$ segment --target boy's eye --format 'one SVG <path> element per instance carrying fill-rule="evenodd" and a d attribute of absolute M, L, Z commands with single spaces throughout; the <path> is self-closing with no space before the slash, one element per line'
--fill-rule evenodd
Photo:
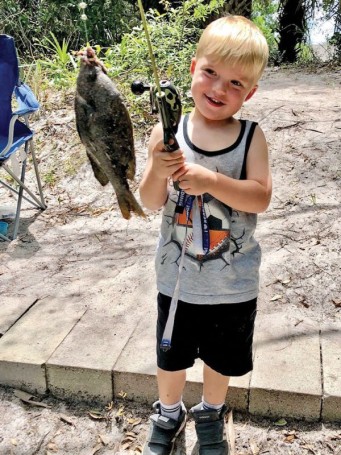
<path fill-rule="evenodd" d="M 216 75 L 215 71 L 214 70 L 210 68 L 207 68 L 204 70 L 207 74 L 212 75 Z"/>
<path fill-rule="evenodd" d="M 238 87 L 242 87 L 242 85 L 239 81 L 235 80 L 232 80 L 231 83 L 236 86 Z"/>

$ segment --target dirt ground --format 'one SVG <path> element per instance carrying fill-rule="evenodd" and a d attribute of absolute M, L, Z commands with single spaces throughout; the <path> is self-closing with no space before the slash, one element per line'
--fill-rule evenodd
<path fill-rule="evenodd" d="M 7 455 L 131 455 L 140 455 L 148 427 L 149 407 L 137 405 L 122 398 L 105 408 L 99 408 L 81 403 L 65 403 L 47 396 L 37 403 L 41 406 L 26 404 L 16 397 L 13 390 L 0 389 L 0 424 L 0 455 Z M 230 455 L 327 455 L 331 454 L 340 455 L 341 439 L 341 430 L 337 424 L 307 423 L 280 419 L 276 421 L 233 413 L 233 425 L 227 422 L 226 431 L 234 447 Z M 190 419 L 186 426 L 186 434 L 177 442 L 175 454 L 180 455 L 197 455 L 194 425 Z"/>
<path fill-rule="evenodd" d="M 260 215 L 257 233 L 263 252 L 260 310 L 266 313 L 278 310 L 291 312 L 299 321 L 308 318 L 321 322 L 327 321 L 340 322 L 341 297 L 339 276 L 340 228 L 340 133 L 341 129 L 340 92 L 341 75 L 340 68 L 325 66 L 308 71 L 296 68 L 267 70 L 257 94 L 243 107 L 240 116 L 258 121 L 265 133 L 269 144 L 274 184 L 271 206 L 266 213 Z M 11 243 L 0 243 L 0 294 L 18 298 L 29 293 L 38 298 L 46 294 L 62 296 L 80 289 L 80 278 L 93 278 L 84 298 L 91 305 L 91 297 L 100 292 L 108 296 L 125 291 L 126 281 L 119 272 L 138 262 L 142 265 L 152 257 L 157 239 L 160 213 L 147 212 L 147 219 L 122 220 L 112 187 L 102 188 L 95 180 L 76 132 L 73 109 L 73 93 L 59 94 L 42 94 L 42 108 L 34 123 L 35 137 L 48 210 L 38 213 L 25 206 L 19 238 Z M 49 396 L 36 398 L 40 405 L 27 404 L 17 397 L 12 389 L 0 388 L 0 455 L 67 454 L 77 455 L 131 453 L 139 453 L 146 430 L 150 409 L 130 402 L 124 396 L 106 409 L 97 409 L 82 403 L 66 403 Z M 336 424 L 270 420 L 234 413 L 235 455 L 279 454 L 341 454 L 341 431 Z M 145 136 L 136 141 L 137 173 L 132 188 L 136 192 L 146 158 Z M 187 439 L 179 449 L 179 453 L 190 452 L 194 447 L 193 426 L 190 422 Z M 8 193 L 0 189 L 0 209 L 7 209 L 13 202 Z M 109 278 L 105 280 L 95 281 L 102 271 Z M 28 180 L 33 172 L 29 169 Z"/>

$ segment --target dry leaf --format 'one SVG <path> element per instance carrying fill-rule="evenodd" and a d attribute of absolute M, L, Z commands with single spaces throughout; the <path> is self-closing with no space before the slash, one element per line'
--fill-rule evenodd
<path fill-rule="evenodd" d="M 14 395 L 20 399 L 24 401 L 27 401 L 33 398 L 35 398 L 34 396 L 24 391 L 17 389 L 14 390 Z"/>
<path fill-rule="evenodd" d="M 93 449 L 91 453 L 91 455 L 97 454 L 96 453 L 100 450 L 101 450 L 103 446 L 102 443 L 98 443 Z"/>
<path fill-rule="evenodd" d="M 259 455 L 260 451 L 260 449 L 254 441 L 250 441 L 250 446 L 252 453 L 252 455 Z"/>
<path fill-rule="evenodd" d="M 136 433 L 132 432 L 128 431 L 130 432 L 126 432 L 125 435 L 125 437 L 134 437 L 135 438 L 136 437 Z"/>
<path fill-rule="evenodd" d="M 105 408 L 107 411 L 111 411 L 112 410 L 114 405 L 113 401 L 109 402 L 111 403 L 107 403 L 109 404 L 105 406 Z"/>
<path fill-rule="evenodd" d="M 341 306 L 341 299 L 332 299 L 332 301 L 334 305 L 336 308 L 340 308 Z"/>
<path fill-rule="evenodd" d="M 109 444 L 111 439 L 110 438 L 109 436 L 101 434 L 98 434 L 99 438 L 103 445 L 107 445 Z"/>
<path fill-rule="evenodd" d="M 305 308 L 309 308 L 310 306 L 310 304 L 308 304 L 305 297 L 302 297 L 300 301 L 300 302 Z"/>
<path fill-rule="evenodd" d="M 301 447 L 307 450 L 311 453 L 315 455 L 316 453 L 311 445 L 305 444 L 307 445 L 302 445 Z"/>
<path fill-rule="evenodd" d="M 269 300 L 271 301 L 275 301 L 279 300 L 283 298 L 283 295 L 280 295 L 278 294 L 274 296 Z"/>
<path fill-rule="evenodd" d="M 132 436 L 125 436 L 123 440 L 122 441 L 123 443 L 127 442 L 131 443 L 135 441 L 136 437 L 136 435 Z"/>
<path fill-rule="evenodd" d="M 125 450 L 130 448 L 132 444 L 132 442 L 125 442 L 127 443 L 123 443 L 123 446 L 122 444 L 121 449 Z"/>
<path fill-rule="evenodd" d="M 124 407 L 120 407 L 116 414 L 116 417 L 122 416 L 124 412 Z"/>
<path fill-rule="evenodd" d="M 66 423 L 70 425 L 76 426 L 75 425 L 71 418 L 70 418 L 66 415 L 65 414 L 61 414 L 60 416 L 60 420 L 61 420 Z"/>
<path fill-rule="evenodd" d="M 50 451 L 54 452 L 58 452 L 58 447 L 55 443 L 51 442 L 47 445 L 47 449 Z"/>
<path fill-rule="evenodd" d="M 127 422 L 133 426 L 139 425 L 142 421 L 142 419 L 140 418 L 131 418 L 127 419 Z"/>
<path fill-rule="evenodd" d="M 94 411 L 89 412 L 91 411 L 88 412 L 88 413 L 90 417 L 96 420 L 105 420 L 106 418 L 106 416 L 105 416 L 101 413 Z"/>
<path fill-rule="evenodd" d="M 46 404 L 41 402 L 38 402 L 31 399 L 36 397 L 33 396 L 23 391 L 17 389 L 15 390 L 14 391 L 14 395 L 27 404 L 34 406 L 45 407 L 43 408 L 48 408 L 50 407 Z"/>
<path fill-rule="evenodd" d="M 286 442 L 292 443 L 296 438 L 297 438 L 295 434 L 289 434 L 291 435 L 287 435 L 284 440 Z"/>

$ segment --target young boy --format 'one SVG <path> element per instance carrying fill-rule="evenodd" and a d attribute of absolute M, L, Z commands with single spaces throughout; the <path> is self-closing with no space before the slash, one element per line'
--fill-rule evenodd
<path fill-rule="evenodd" d="M 253 236 L 258 213 L 265 211 L 269 204 L 271 195 L 271 181 L 266 140 L 262 131 L 256 123 L 233 117 L 247 100 L 253 96 L 268 59 L 268 46 L 260 30 L 250 21 L 240 16 L 227 16 L 211 23 L 204 31 L 198 45 L 196 55 L 191 61 L 192 93 L 195 106 L 192 112 L 181 119 L 177 135 L 179 150 L 170 153 L 164 150 L 162 126 L 158 124 L 152 131 L 146 168 L 140 187 L 141 200 L 148 209 L 155 210 L 164 207 L 156 263 L 158 295 L 157 352 L 159 400 L 154 404 L 155 414 L 151 416 L 150 432 L 143 454 L 170 454 L 175 438 L 185 426 L 186 410 L 182 402 L 182 394 L 186 379 L 186 369 L 192 366 L 197 357 L 204 361 L 202 402 L 189 411 L 195 420 L 200 454 L 228 454 L 228 446 L 224 433 L 225 400 L 230 376 L 241 376 L 252 370 L 252 341 L 257 299 L 261 255 L 259 246 Z M 180 192 L 175 190 L 170 181 L 178 182 Z"/>

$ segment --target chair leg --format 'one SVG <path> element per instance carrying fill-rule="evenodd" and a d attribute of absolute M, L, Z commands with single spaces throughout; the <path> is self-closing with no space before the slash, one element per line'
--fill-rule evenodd
<path fill-rule="evenodd" d="M 40 209 L 45 209 L 46 207 L 47 206 L 42 206 L 41 202 L 29 189 L 24 183 L 20 181 L 20 180 L 11 170 L 7 165 L 3 165 L 2 167 L 6 170 L 11 177 L 18 183 L 18 185 L 26 191 L 34 201 L 31 200 L 23 196 L 23 198 L 24 198 L 33 205 Z"/>
<path fill-rule="evenodd" d="M 19 186 L 18 190 L 2 181 L 0 183 L 13 192 L 17 194 L 18 198 L 12 238 L 13 240 L 17 237 L 19 228 L 20 216 L 22 201 L 24 199 L 32 205 L 41 210 L 45 210 L 47 207 L 44 200 L 43 192 L 36 157 L 32 140 L 25 143 L 25 157 L 22 162 L 20 179 L 8 166 L 4 164 L 2 166 Z M 31 191 L 25 184 L 25 179 L 28 151 L 28 147 L 30 147 L 36 178 L 40 199 L 34 195 Z M 5 240 L 9 240 L 11 239 L 0 234 L 0 239 Z M 24 190 L 30 197 L 31 198 L 25 197 Z"/>
<path fill-rule="evenodd" d="M 13 232 L 12 239 L 16 239 L 18 232 L 20 217 L 21 206 L 23 197 L 24 185 L 25 176 L 26 170 L 27 159 L 26 157 L 22 163 L 21 174 L 21 183 L 19 188 L 18 195 L 17 206 Z"/>
<path fill-rule="evenodd" d="M 32 138 L 29 142 L 30 142 L 30 150 L 35 171 L 36 178 L 40 196 L 41 204 L 41 209 L 46 209 L 46 205 L 44 199 L 43 193 L 38 166 L 35 153 L 34 146 Z"/>
<path fill-rule="evenodd" d="M 4 241 L 8 241 L 12 240 L 8 237 L 0 233 L 0 239 L 2 239 Z"/>

